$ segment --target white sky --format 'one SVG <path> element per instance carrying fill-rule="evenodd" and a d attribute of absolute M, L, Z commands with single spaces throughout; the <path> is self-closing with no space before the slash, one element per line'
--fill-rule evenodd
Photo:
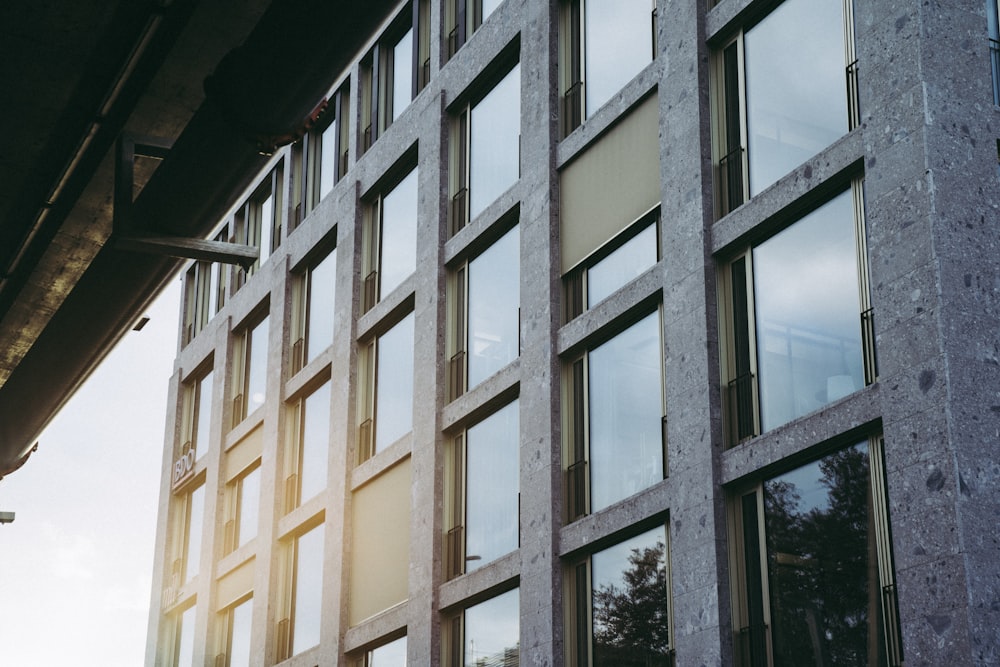
<path fill-rule="evenodd" d="M 176 350 L 180 290 L 178 280 L 174 280 L 147 312 L 152 319 L 141 332 L 129 332 L 39 438 L 39 447 L 23 468 L 0 481 L 0 510 L 17 512 L 15 522 L 0 526 L 0 665 L 43 667 L 132 667 L 143 665 L 149 605 L 157 506 L 168 383 Z"/>

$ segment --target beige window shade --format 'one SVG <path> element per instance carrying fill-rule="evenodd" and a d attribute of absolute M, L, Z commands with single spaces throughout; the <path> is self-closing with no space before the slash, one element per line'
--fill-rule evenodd
<path fill-rule="evenodd" d="M 261 457 L 263 445 L 263 429 L 258 427 L 230 448 L 226 453 L 225 462 L 226 480 L 230 481 L 238 475 L 257 459 Z"/>
<path fill-rule="evenodd" d="M 560 177 L 561 270 L 564 274 L 660 201 L 660 182 L 657 97 L 654 93 L 633 110 L 621 121 L 562 170 Z"/>
<path fill-rule="evenodd" d="M 353 541 L 351 551 L 349 622 L 352 626 L 407 599 L 409 559 L 411 471 L 410 459 L 406 459 L 356 491 L 353 497 Z"/>
<path fill-rule="evenodd" d="M 227 574 L 218 581 L 216 597 L 219 609 L 224 609 L 253 590 L 254 579 L 255 559 L 250 559 Z"/>

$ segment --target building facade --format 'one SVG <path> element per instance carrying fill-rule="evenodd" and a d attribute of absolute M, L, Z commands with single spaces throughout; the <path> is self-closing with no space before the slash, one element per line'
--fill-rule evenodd
<path fill-rule="evenodd" d="M 411 0 L 400 3 L 345 70 L 331 74 L 326 109 L 302 139 L 278 150 L 211 237 L 258 247 L 261 257 L 249 270 L 197 261 L 186 269 L 180 348 L 171 385 L 147 665 L 394 665 L 995 664 L 1000 658 L 1000 463 L 1000 272 L 998 266 L 1000 111 L 993 100 L 989 36 L 996 32 L 996 8 L 975 0 L 939 5 L 907 0 L 718 0 Z"/>

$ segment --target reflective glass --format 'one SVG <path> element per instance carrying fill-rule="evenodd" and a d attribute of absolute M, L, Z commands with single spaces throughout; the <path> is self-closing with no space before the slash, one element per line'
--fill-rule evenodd
<path fill-rule="evenodd" d="M 182 613 L 179 620 L 177 647 L 177 658 L 175 664 L 179 667 L 191 667 L 194 663 L 194 636 L 195 626 L 196 606 L 191 606 Z"/>
<path fill-rule="evenodd" d="M 336 151 L 336 140 L 341 120 L 339 117 L 332 121 L 323 132 L 320 139 L 319 191 L 319 199 L 324 198 L 332 189 L 335 183 L 336 169 L 338 157 Z"/>
<path fill-rule="evenodd" d="M 469 159 L 470 218 L 474 218 L 519 179 L 520 131 L 520 68 L 518 64 L 479 102 L 471 109 Z"/>
<path fill-rule="evenodd" d="M 657 313 L 653 313 L 589 353 L 590 488 L 592 512 L 597 511 L 654 484 L 663 479 L 662 442 L 661 424 L 663 411 L 661 387 L 659 317 Z"/>
<path fill-rule="evenodd" d="M 659 527 L 594 554 L 591 559 L 593 619 L 593 644 L 592 667 L 643 667 L 668 664 L 670 643 L 669 638 L 665 537 L 664 528 Z"/>
<path fill-rule="evenodd" d="M 259 203 L 259 212 L 260 218 L 259 223 L 259 264 L 262 266 L 269 257 L 273 242 L 272 236 L 274 217 L 274 198 L 272 193 Z"/>
<path fill-rule="evenodd" d="M 873 510 L 870 491 L 869 461 L 866 443 L 860 443 L 764 483 L 765 526 L 772 623 L 772 641 L 775 664 L 818 665 L 877 665 L 885 662 L 881 628 L 879 576 L 875 558 L 874 534 L 869 525 Z"/>
<path fill-rule="evenodd" d="M 188 504 L 187 548 L 185 558 L 185 580 L 188 581 L 198 574 L 201 551 L 204 508 L 204 485 L 195 488 L 189 495 Z"/>
<path fill-rule="evenodd" d="M 322 525 L 300 536 L 297 540 L 294 598 L 294 622 L 292 630 L 292 653 L 296 654 L 320 643 L 321 602 L 323 563 L 323 530 Z"/>
<path fill-rule="evenodd" d="M 228 667 L 249 667 L 251 656 L 250 652 L 252 609 L 252 599 L 248 599 L 233 608 L 230 613 L 230 645 L 228 655 Z"/>
<path fill-rule="evenodd" d="M 499 6 L 502 2 L 502 0 L 482 0 L 482 18 L 484 22 Z"/>
<path fill-rule="evenodd" d="M 587 308 L 592 307 L 641 274 L 657 262 L 657 253 L 656 224 L 652 224 L 588 269 L 587 274 Z"/>
<path fill-rule="evenodd" d="M 519 480 L 519 433 L 518 404 L 516 400 L 481 422 L 468 429 L 466 445 L 466 571 L 470 571 L 518 548 Z"/>
<path fill-rule="evenodd" d="M 392 190 L 383 197 L 380 246 L 380 284 L 379 299 L 383 298 L 415 271 L 416 265 L 416 241 L 418 194 L 417 185 L 417 171 L 413 170 Z"/>
<path fill-rule="evenodd" d="M 413 59 L 413 32 L 411 28 L 396 44 L 393 48 L 392 115 L 393 120 L 399 117 L 411 100 L 412 92 Z"/>
<path fill-rule="evenodd" d="M 198 460 L 208 449 L 210 442 L 210 427 L 212 402 L 213 372 L 210 372 L 198 381 L 198 393 L 197 420 L 195 426 L 195 456 Z"/>
<path fill-rule="evenodd" d="M 405 636 L 386 644 L 378 647 L 370 651 L 368 667 L 406 667 L 407 663 L 407 640 Z"/>
<path fill-rule="evenodd" d="M 650 0 L 586 0 L 584 10 L 586 115 L 592 115 L 648 64 L 652 61 L 652 4 Z"/>
<path fill-rule="evenodd" d="M 301 449 L 299 453 L 300 497 L 303 503 L 327 487 L 330 419 L 330 383 L 327 382 L 312 393 L 303 402 L 304 417 L 302 422 Z"/>
<path fill-rule="evenodd" d="M 376 385 L 376 426 L 375 451 L 379 452 L 412 430 L 413 404 L 414 342 L 414 314 L 410 313 L 390 330 L 379 338 Z"/>
<path fill-rule="evenodd" d="M 472 388 L 517 358 L 519 351 L 519 259 L 520 255 L 519 238 L 519 229 L 515 227 L 469 264 L 468 335 L 468 383 Z"/>
<path fill-rule="evenodd" d="M 519 645 L 519 597 L 517 588 L 469 608 L 465 612 L 465 634 L 464 663 L 465 667 L 484 667 L 488 666 L 511 667 L 518 665 Z"/>
<path fill-rule="evenodd" d="M 815 410 L 864 386 L 857 256 L 852 195 L 847 191 L 806 216 L 753 250 L 754 291 L 760 402 L 762 429 L 766 431 Z"/>
<path fill-rule="evenodd" d="M 266 393 L 266 381 L 268 342 L 269 318 L 265 317 L 261 322 L 256 325 L 250 333 L 249 349 L 247 351 L 246 371 L 247 377 L 246 389 L 247 415 L 251 414 L 255 409 L 264 404 Z"/>
<path fill-rule="evenodd" d="M 785 0 L 761 22 L 746 32 L 744 41 L 748 138 L 749 183 L 751 196 L 759 193 L 791 170 L 833 142 L 848 131 L 846 88 L 843 0 Z"/>
<path fill-rule="evenodd" d="M 332 252 L 310 270 L 309 281 L 308 328 L 306 333 L 307 363 L 332 344 L 334 325 L 336 265 L 336 253 Z"/>
<path fill-rule="evenodd" d="M 259 519 L 260 477 L 260 468 L 258 467 L 243 477 L 239 485 L 240 500 L 237 532 L 239 539 L 238 547 L 246 544 L 257 535 Z"/>

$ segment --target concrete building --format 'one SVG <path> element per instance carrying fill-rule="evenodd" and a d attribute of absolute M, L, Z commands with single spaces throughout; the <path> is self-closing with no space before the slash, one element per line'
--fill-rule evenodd
<path fill-rule="evenodd" d="M 185 296 L 164 455 L 147 665 L 398 665 L 995 664 L 1000 658 L 1000 570 L 998 557 L 1000 393 L 998 232 L 1000 119 L 988 37 L 996 34 L 996 7 L 979 0 L 940 4 L 862 0 L 721 0 L 715 3 L 638 0 L 411 0 L 359 10 L 351 40 L 322 46 L 323 58 L 302 59 L 299 91 L 284 88 L 304 120 L 300 132 L 257 138 L 273 155 L 228 196 L 206 239 L 255 246 L 260 256 L 248 269 L 200 260 L 184 269 Z M 270 72 L 258 38 L 215 71 Z M 314 36 L 316 17 L 299 15 Z"/>

